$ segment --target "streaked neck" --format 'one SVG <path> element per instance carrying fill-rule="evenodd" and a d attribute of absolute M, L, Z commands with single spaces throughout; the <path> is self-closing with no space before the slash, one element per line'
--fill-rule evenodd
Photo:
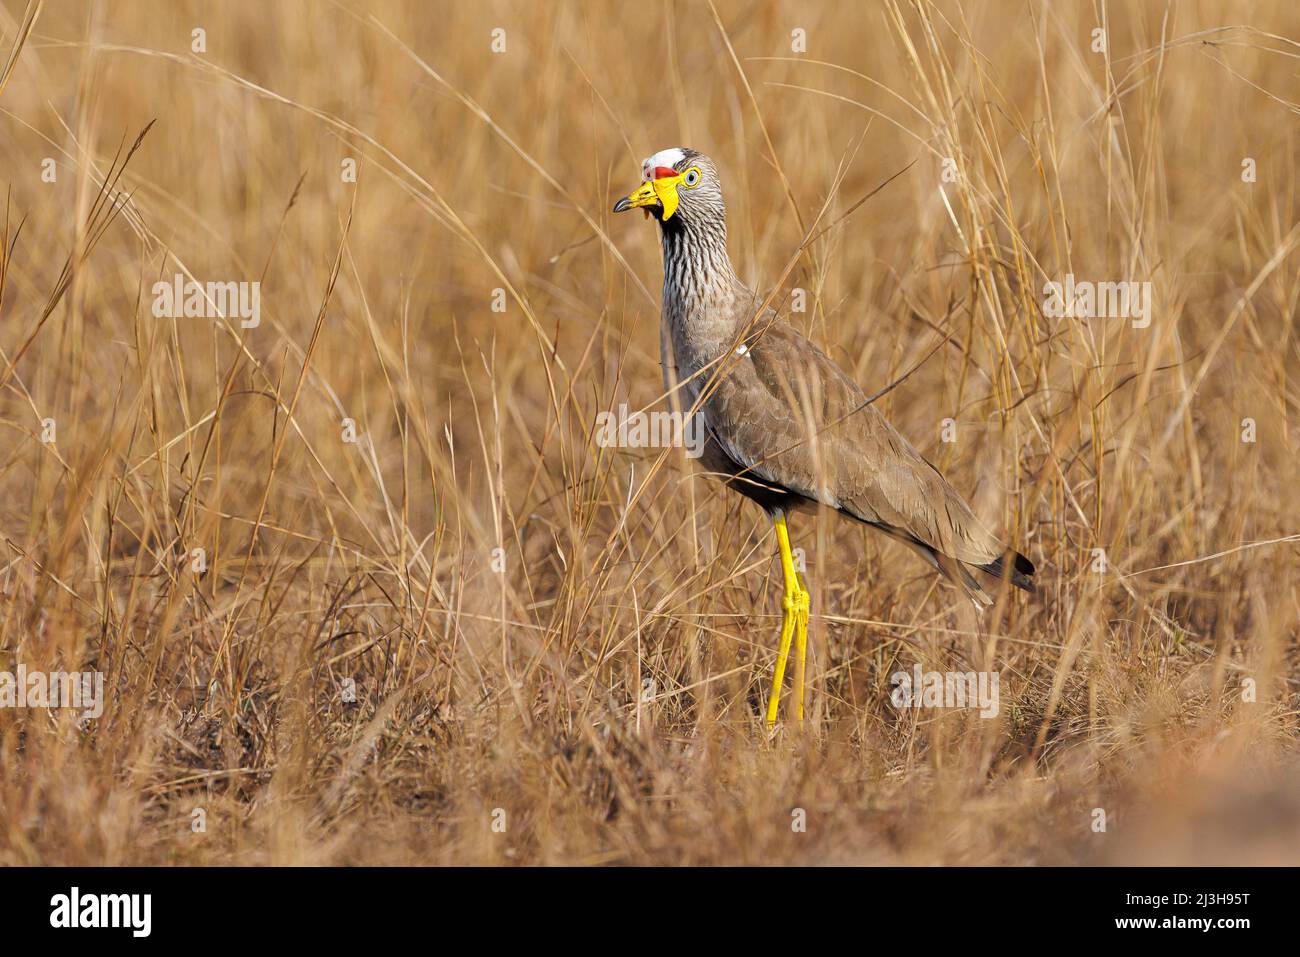
<path fill-rule="evenodd" d="M 679 350 L 679 359 L 690 365 L 713 358 L 729 345 L 735 334 L 739 313 L 750 308 L 752 296 L 736 275 L 727 252 L 725 215 L 694 211 L 690 220 L 678 216 L 661 225 L 664 264 L 663 313 L 672 330 L 675 345 Z"/>

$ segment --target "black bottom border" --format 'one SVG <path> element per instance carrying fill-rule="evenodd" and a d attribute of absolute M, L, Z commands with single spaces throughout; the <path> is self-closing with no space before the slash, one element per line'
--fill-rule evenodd
<path fill-rule="evenodd" d="M 128 946 L 247 943 L 337 946 L 395 933 L 426 936 L 432 945 L 449 932 L 541 943 L 633 942 L 644 934 L 691 935 L 695 947 L 714 937 L 730 944 L 769 946 L 780 939 L 809 942 L 830 934 L 860 936 L 863 947 L 888 938 L 948 948 L 957 940 L 994 942 L 1038 930 L 1058 936 L 1039 940 L 1173 937 L 1182 942 L 1195 935 L 1222 946 L 1256 931 L 1289 929 L 1296 869 L 1176 868 L 675 869 L 163 868 L 0 868 L 0 890 L 6 903 L 5 940 L 10 946 L 28 938 L 89 944 L 96 937 Z M 71 927 L 75 899 L 79 923 L 105 918 L 137 927 Z M 143 937 L 144 897 L 148 894 L 148 935 Z"/>

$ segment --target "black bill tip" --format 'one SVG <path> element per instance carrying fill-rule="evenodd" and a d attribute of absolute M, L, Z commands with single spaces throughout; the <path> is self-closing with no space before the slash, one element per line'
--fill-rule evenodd
<path fill-rule="evenodd" d="M 632 208 L 630 201 L 626 197 L 618 201 L 613 208 L 613 212 L 616 213 L 626 211 Z"/>

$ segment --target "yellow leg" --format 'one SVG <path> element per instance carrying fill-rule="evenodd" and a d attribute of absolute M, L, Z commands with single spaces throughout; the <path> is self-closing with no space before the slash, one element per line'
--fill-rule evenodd
<path fill-rule="evenodd" d="M 797 655 L 796 668 L 796 717 L 801 724 L 804 717 L 804 703 L 806 683 L 806 666 L 807 634 L 810 606 L 810 597 L 802 575 L 798 575 L 796 582 L 798 589 L 795 611 L 795 639 Z"/>
<path fill-rule="evenodd" d="M 783 618 L 781 637 L 766 718 L 769 729 L 775 724 L 779 707 L 779 701 L 792 635 L 797 635 L 796 682 L 796 718 L 802 723 L 803 711 L 808 614 L 810 605 L 809 594 L 804 586 L 802 577 L 796 569 L 790 543 L 784 513 L 777 511 L 775 519 L 775 528 L 780 554 L 784 584 L 782 604 Z"/>
<path fill-rule="evenodd" d="M 786 608 L 783 613 L 783 622 L 773 680 L 768 702 L 766 721 L 767 726 L 770 730 L 775 724 L 778 712 L 780 695 L 795 622 L 790 610 Z M 783 599 L 783 607 L 787 602 Z"/>

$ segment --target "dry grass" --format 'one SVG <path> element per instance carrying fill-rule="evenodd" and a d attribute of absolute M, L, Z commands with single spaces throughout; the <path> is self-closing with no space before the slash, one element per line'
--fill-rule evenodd
<path fill-rule="evenodd" d="M 81 730 L 65 712 L 0 710 L 0 863 L 812 863 L 1296 862 L 1300 816 L 1296 730 L 1300 498 L 1296 494 L 1300 10 L 1292 3 L 717 3 L 644 4 L 46 3 L 27 36 L 22 3 L 0 9 L 0 61 L 19 51 L 0 88 L 0 164 L 7 196 L 0 337 L 0 669 L 101 669 L 109 693 L 104 715 Z M 728 178 L 733 259 L 756 285 L 808 290 L 801 326 L 873 392 L 948 341 L 880 403 L 887 416 L 1039 564 L 1042 589 L 975 617 L 907 551 L 846 522 L 797 522 L 814 596 L 811 722 L 767 740 L 759 717 L 774 654 L 780 576 L 760 510 L 699 477 L 680 451 L 599 449 L 590 434 L 598 410 L 660 403 L 657 237 L 650 223 L 606 213 L 651 151 L 681 143 L 710 152 Z M 888 676 L 910 665 L 1001 672 L 1001 715 L 893 709 Z M 1064 276 L 1153 283 L 1152 325 L 1045 318 L 1041 286 Z M 180 272 L 204 281 L 262 280 L 261 321 L 153 318 L 150 285 Z M 853 202 L 915 160 L 913 166 L 844 220 Z M 1092 53 L 1090 30 L 1105 19 L 1110 52 Z M 824 234 L 796 253 L 824 205 Z M 791 29 L 807 30 L 807 54 L 791 53 Z M 207 53 L 190 52 L 192 28 L 206 29 Z M 957 442 L 940 442 L 941 419 L 957 421 Z M 791 832 L 792 808 L 807 811 L 807 833 Z M 342 181 L 344 158 L 358 159 L 358 183 Z"/>

